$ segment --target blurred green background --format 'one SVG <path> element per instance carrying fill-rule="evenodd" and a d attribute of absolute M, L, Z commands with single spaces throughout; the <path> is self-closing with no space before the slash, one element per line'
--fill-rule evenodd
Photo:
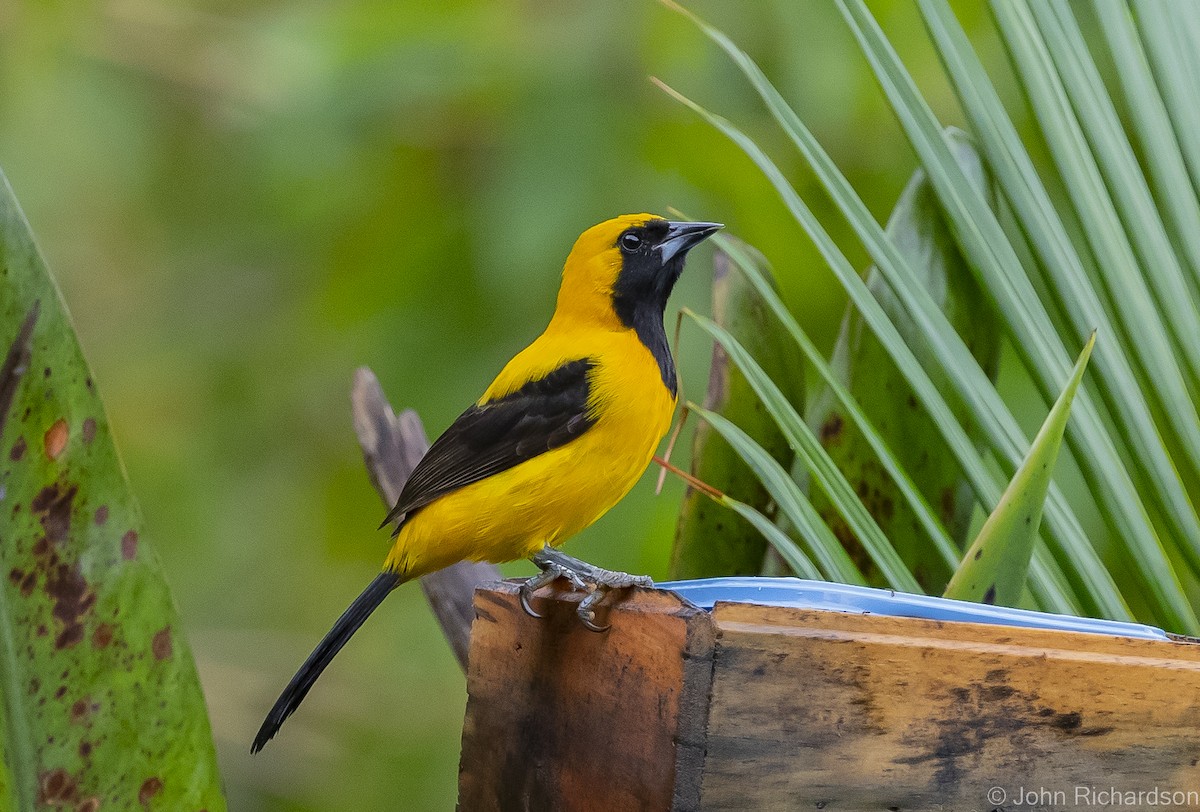
<path fill-rule="evenodd" d="M 399 591 L 357 636 L 275 742 L 253 759 L 248 744 L 280 687 L 381 562 L 389 539 L 374 529 L 384 512 L 362 468 L 348 415 L 348 389 L 355 366 L 371 365 L 396 405 L 415 407 L 435 435 L 476 396 L 504 362 L 542 329 L 552 307 L 561 263 L 579 231 L 616 213 L 676 208 L 721 222 L 770 256 L 795 311 L 818 339 L 831 346 L 845 298 L 765 181 L 735 148 L 648 84 L 653 74 L 738 122 L 772 151 L 843 243 L 848 236 L 732 67 L 683 19 L 649 0 L 626 2 L 410 1 L 14 2 L 0 5 L 0 157 L 74 314 L 152 538 L 166 566 L 203 678 L 232 810 L 450 809 L 454 803 L 465 683 L 415 587 Z M 725 29 L 760 62 L 821 138 L 882 219 L 915 164 L 832 3 L 822 0 L 730 3 L 711 0 L 689 5 Z M 681 486 L 672 480 L 656 498 L 650 474 L 630 497 L 570 546 L 570 552 L 602 565 L 664 577 Z M 960 120 L 914 10 L 904 1 L 871 5 L 949 124 Z M 692 330 L 681 347 L 685 395 L 702 395 L 709 349 Z M 711 253 L 700 249 L 674 301 L 706 311 Z M 999 46 L 974 2 L 961 9 L 986 59 L 1000 60 Z"/>

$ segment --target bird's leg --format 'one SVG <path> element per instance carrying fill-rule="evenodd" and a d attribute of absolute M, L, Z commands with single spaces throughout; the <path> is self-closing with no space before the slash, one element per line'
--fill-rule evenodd
<path fill-rule="evenodd" d="M 588 593 L 579 604 L 577 613 L 582 623 L 591 631 L 605 631 L 607 626 L 598 626 L 595 622 L 594 606 L 602 600 L 609 590 L 633 587 L 653 587 L 653 581 L 648 577 L 600 568 L 549 547 L 544 547 L 529 559 L 543 571 L 528 579 L 520 589 L 520 600 L 525 611 L 532 616 L 540 617 L 529 604 L 529 599 L 536 590 L 560 577 L 569 581 L 575 590 Z"/>

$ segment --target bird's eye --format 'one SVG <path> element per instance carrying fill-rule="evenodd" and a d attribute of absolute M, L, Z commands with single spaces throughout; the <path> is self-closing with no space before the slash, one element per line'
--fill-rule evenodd
<path fill-rule="evenodd" d="M 620 248 L 627 253 L 632 253 L 637 251 L 640 247 L 642 243 L 642 239 L 636 232 L 627 232 L 620 236 L 619 242 Z"/>

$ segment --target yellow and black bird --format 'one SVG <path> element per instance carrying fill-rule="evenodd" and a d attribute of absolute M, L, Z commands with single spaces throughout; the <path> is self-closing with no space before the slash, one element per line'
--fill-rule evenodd
<path fill-rule="evenodd" d="M 298 706 L 329 662 L 388 594 L 400 584 L 462 560 L 504 562 L 528 557 L 543 571 L 522 586 L 522 605 L 533 615 L 527 598 L 537 589 L 561 576 L 579 590 L 592 589 L 578 609 L 581 621 L 597 632 L 592 608 L 607 590 L 650 585 L 649 578 L 600 569 L 554 549 L 604 514 L 629 491 L 648 466 L 671 421 L 677 397 L 677 378 L 663 323 L 666 302 L 681 273 L 687 252 L 722 226 L 711 222 L 672 222 L 649 213 L 621 216 L 588 229 L 578 238 L 565 264 L 555 312 L 545 331 L 507 364 L 484 394 L 437 439 L 414 470 L 384 523 L 396 522 L 395 541 L 378 576 L 349 607 L 293 677 L 265 719 L 251 749 L 258 752 Z"/>

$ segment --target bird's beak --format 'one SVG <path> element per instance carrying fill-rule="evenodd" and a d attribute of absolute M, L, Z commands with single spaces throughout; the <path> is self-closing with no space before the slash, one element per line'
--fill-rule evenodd
<path fill-rule="evenodd" d="M 687 222 L 669 221 L 667 236 L 658 246 L 662 264 L 665 265 L 677 255 L 683 255 L 693 247 L 722 228 L 723 224 L 708 222 Z"/>

